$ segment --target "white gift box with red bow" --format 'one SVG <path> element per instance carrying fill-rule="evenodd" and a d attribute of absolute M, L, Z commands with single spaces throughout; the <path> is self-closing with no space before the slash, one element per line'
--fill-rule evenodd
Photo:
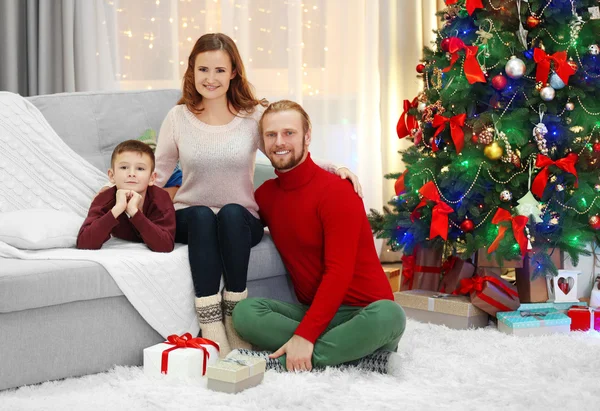
<path fill-rule="evenodd" d="M 200 379 L 205 375 L 207 366 L 216 363 L 219 357 L 219 351 L 218 344 L 210 340 L 201 338 L 191 338 L 191 334 L 187 333 L 181 336 L 173 335 L 168 337 L 166 343 L 160 343 L 143 350 L 143 357 L 144 373 L 149 376 L 158 376 L 165 375 L 170 378 L 181 379 Z"/>

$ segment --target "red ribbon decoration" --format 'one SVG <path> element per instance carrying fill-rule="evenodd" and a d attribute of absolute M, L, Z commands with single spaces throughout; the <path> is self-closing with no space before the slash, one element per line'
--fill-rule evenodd
<path fill-rule="evenodd" d="M 408 285 L 408 289 L 412 289 L 413 287 L 414 274 L 415 270 L 416 259 L 414 255 L 403 255 L 401 259 L 402 261 L 402 285 Z"/>
<path fill-rule="evenodd" d="M 446 67 L 443 71 L 448 72 L 459 58 L 458 53 L 461 50 L 465 50 L 465 54 L 464 71 L 467 79 L 470 84 L 478 82 L 486 83 L 486 79 L 476 58 L 478 51 L 478 46 L 466 46 L 464 42 L 458 37 L 449 37 L 449 46 L 448 50 L 451 54 L 450 66 Z"/>
<path fill-rule="evenodd" d="M 575 153 L 570 153 L 565 157 L 556 161 L 554 161 L 545 155 L 539 154 L 537 156 L 536 163 L 536 167 L 542 168 L 533 181 L 531 189 L 532 193 L 539 198 L 541 198 L 548 182 L 549 176 L 549 166 L 553 165 L 564 171 L 574 175 L 576 179 L 578 178 L 575 166 L 578 160 L 578 155 Z M 578 186 L 577 179 L 574 187 Z"/>
<path fill-rule="evenodd" d="M 395 192 L 397 196 L 405 192 L 406 190 L 405 183 L 404 181 L 407 174 L 408 170 L 405 170 L 399 177 L 396 181 L 394 185 Z"/>
<path fill-rule="evenodd" d="M 411 115 L 408 113 L 411 108 L 416 108 L 418 105 L 418 101 L 416 96 L 411 103 L 409 100 L 404 100 L 404 110 L 397 124 L 396 130 L 397 132 L 398 138 L 402 138 L 411 135 L 411 130 L 418 128 L 418 123 L 415 116 Z"/>
<path fill-rule="evenodd" d="M 432 219 L 430 229 L 430 239 L 432 240 L 439 235 L 442 239 L 447 240 L 448 228 L 448 215 L 454 211 L 453 208 L 442 201 L 439 193 L 434 183 L 431 181 L 422 186 L 419 192 L 423 197 L 421 201 L 413 211 L 411 215 L 411 220 L 415 218 L 417 210 L 426 205 L 428 200 L 436 203 L 432 211 Z"/>
<path fill-rule="evenodd" d="M 547 83 L 550 70 L 550 66 L 551 62 L 554 62 L 554 69 L 556 73 L 561 79 L 565 85 L 568 84 L 569 77 L 574 74 L 576 70 L 568 64 L 566 51 L 560 51 L 553 54 L 549 55 L 543 50 L 539 48 L 534 48 L 534 60 L 537 64 L 536 73 L 536 82 L 541 82 L 545 85 Z"/>
<path fill-rule="evenodd" d="M 528 221 L 528 217 L 524 216 L 520 216 L 512 217 L 509 211 L 499 208 L 493 218 L 492 223 L 496 225 L 503 221 L 510 221 L 512 226 L 514 236 L 518 243 L 523 257 L 526 254 L 528 243 L 527 239 L 524 233 L 524 229 Z M 508 227 L 506 224 L 499 227 L 499 231 L 497 237 L 488 249 L 488 253 L 494 252 L 498 247 L 500 242 L 503 238 Z"/>
<path fill-rule="evenodd" d="M 477 297 L 502 311 L 511 311 L 510 308 L 482 293 L 484 282 L 487 281 L 495 285 L 512 299 L 518 298 L 518 293 L 504 284 L 501 280 L 496 277 L 490 276 L 482 276 L 476 275 L 470 278 L 461 279 L 459 288 L 452 293 L 455 294 L 468 294 L 475 292 Z"/>
<path fill-rule="evenodd" d="M 469 16 L 470 14 L 471 16 L 475 9 L 479 8 L 483 8 L 482 0 L 466 0 L 466 8 L 468 12 Z M 452 5 L 456 4 L 459 0 L 446 0 L 446 5 Z"/>
<path fill-rule="evenodd" d="M 161 365 L 161 374 L 167 374 L 168 366 L 168 354 L 172 351 L 181 348 L 193 348 L 203 350 L 203 376 L 206 372 L 207 362 L 209 355 L 208 350 L 201 344 L 212 345 L 219 351 L 220 351 L 218 344 L 210 340 L 202 338 L 192 338 L 191 333 L 186 333 L 181 336 L 173 335 L 168 336 L 167 339 L 166 344 L 174 345 L 174 347 L 164 350 L 162 354 Z"/>
<path fill-rule="evenodd" d="M 464 146 L 464 132 L 462 128 L 464 126 L 466 118 L 466 113 L 461 114 L 450 117 L 450 118 L 436 114 L 433 121 L 432 126 L 437 129 L 434 135 L 434 139 L 432 144 L 434 152 L 439 150 L 435 143 L 435 139 L 444 129 L 447 123 L 450 123 L 451 136 L 456 148 L 457 153 L 460 153 Z"/>

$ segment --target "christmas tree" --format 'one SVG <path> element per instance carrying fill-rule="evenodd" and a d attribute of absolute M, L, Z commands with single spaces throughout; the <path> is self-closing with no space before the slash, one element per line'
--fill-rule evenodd
<path fill-rule="evenodd" d="M 576 265 L 581 254 L 588 255 L 586 245 L 599 239 L 600 227 L 600 61 L 598 44 L 600 40 L 599 0 L 446 0 L 446 9 L 439 13 L 445 23 L 438 32 L 435 47 L 425 48 L 422 62 L 415 68 L 424 81 L 424 90 L 413 99 L 406 100 L 397 126 L 398 138 L 410 138 L 415 144 L 401 153 L 406 171 L 385 176 L 395 180 L 396 195 L 382 213 L 371 210 L 370 219 L 374 233 L 380 238 L 387 238 L 391 247 L 410 255 L 416 246 L 444 249 L 446 254 L 467 258 L 481 248 L 500 262 L 522 258 L 530 249 L 534 254 L 534 276 L 557 272 L 548 255 L 562 249 Z"/>

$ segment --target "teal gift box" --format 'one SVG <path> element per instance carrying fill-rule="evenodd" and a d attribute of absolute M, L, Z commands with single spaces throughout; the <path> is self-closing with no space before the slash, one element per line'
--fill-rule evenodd
<path fill-rule="evenodd" d="M 541 335 L 553 333 L 566 333 L 570 332 L 571 318 L 554 308 L 553 304 L 522 304 L 518 311 L 502 312 L 497 313 L 498 327 L 499 331 L 509 334 L 526 336 L 529 335 Z"/>
<path fill-rule="evenodd" d="M 529 303 L 521 304 L 518 310 L 546 309 L 554 309 L 565 314 L 571 306 L 576 306 L 587 307 L 587 302 L 574 302 L 556 303 L 548 302 L 546 303 Z"/>

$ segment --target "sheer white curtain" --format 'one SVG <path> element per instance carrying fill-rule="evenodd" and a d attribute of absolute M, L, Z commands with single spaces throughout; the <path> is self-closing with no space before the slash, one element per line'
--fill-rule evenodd
<path fill-rule="evenodd" d="M 381 208 L 383 201 L 382 189 L 380 96 L 379 59 L 379 2 L 370 0 L 113 0 L 106 3 L 115 10 L 117 17 L 116 42 L 119 48 L 120 71 L 117 75 L 123 89 L 179 87 L 191 48 L 198 37 L 207 32 L 224 32 L 235 40 L 245 63 L 249 79 L 256 89 L 258 95 L 272 101 L 285 98 L 297 101 L 305 107 L 313 123 L 313 141 L 311 145 L 312 156 L 348 166 L 359 175 L 364 188 L 366 208 Z"/>

